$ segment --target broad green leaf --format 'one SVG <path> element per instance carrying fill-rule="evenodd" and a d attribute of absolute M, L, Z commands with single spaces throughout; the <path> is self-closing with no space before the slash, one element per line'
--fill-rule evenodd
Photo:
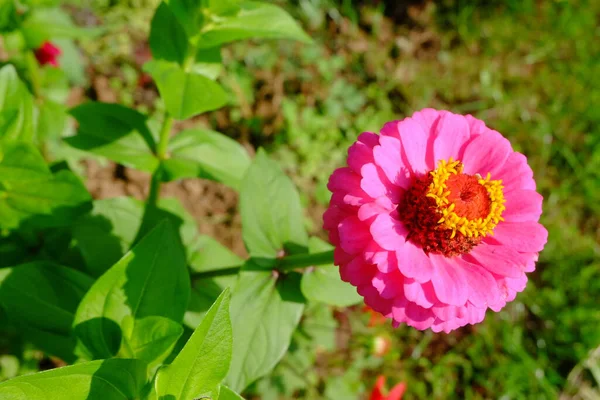
<path fill-rule="evenodd" d="M 243 260 L 217 241 L 209 236 L 203 235 L 197 238 L 193 244 L 187 247 L 188 255 L 188 262 L 191 269 L 195 272 L 202 272 L 213 271 L 238 266 L 243 264 Z M 231 287 L 236 283 L 237 275 L 231 275 L 212 278 L 194 280 L 190 300 L 187 311 L 184 318 L 184 323 L 193 329 L 197 327 L 207 311 L 225 288 Z"/>
<path fill-rule="evenodd" d="M 98 200 L 94 201 L 92 211 L 79 219 L 73 227 L 73 236 L 86 262 L 87 269 L 92 276 L 99 276 L 118 261 L 130 248 L 138 232 L 143 214 L 143 202 L 130 197 L 121 197 Z"/>
<path fill-rule="evenodd" d="M 184 29 L 171 9 L 166 3 L 161 2 L 152 20 L 149 41 L 153 57 L 155 59 L 177 62 L 182 66 L 188 52 L 188 38 Z"/>
<path fill-rule="evenodd" d="M 78 220 L 73 229 L 73 235 L 84 258 L 89 272 L 95 276 L 99 276 L 114 264 L 131 248 L 140 231 L 144 214 L 144 203 L 131 197 L 122 197 L 94 201 L 94 207 L 92 211 Z M 186 251 L 189 264 L 196 257 L 198 233 L 196 221 L 185 209 L 179 200 L 172 198 L 161 198 L 158 203 L 160 208 L 157 212 L 159 220 L 168 218 L 174 226 L 177 226 Z"/>
<path fill-rule="evenodd" d="M 34 138 L 36 118 L 36 113 L 33 96 L 30 93 L 24 83 L 20 80 L 14 67 L 9 64 L 0 69 L 0 139 L 5 140 L 15 140 L 32 141 Z"/>
<path fill-rule="evenodd" d="M 145 317 L 161 316 L 181 323 L 188 303 L 190 287 L 189 277 L 184 253 L 176 231 L 168 221 L 164 221 L 155 228 L 118 262 L 95 282 L 78 307 L 74 323 L 75 332 L 78 338 L 78 354 L 86 358 L 101 358 L 111 357 L 118 353 L 122 345 L 122 336 L 130 340 L 136 321 Z"/>
<path fill-rule="evenodd" d="M 164 397 L 182 400 L 192 400 L 205 397 L 214 399 L 218 398 L 220 384 L 227 374 L 232 356 L 232 329 L 229 310 L 230 304 L 230 290 L 225 290 L 212 306 L 183 349 L 171 364 L 159 370 L 155 385 L 155 390 L 160 399 Z"/>
<path fill-rule="evenodd" d="M 68 80 L 72 85 L 77 86 L 87 87 L 88 78 L 86 70 L 86 64 L 75 42 L 76 39 L 64 38 L 57 38 L 52 40 L 55 45 L 60 48 L 62 53 L 59 57 L 59 64 L 60 68 L 65 74 Z"/>
<path fill-rule="evenodd" d="M 218 399 L 219 400 L 244 400 L 243 397 L 238 394 L 226 386 L 222 385 L 220 389 L 220 393 Z"/>
<path fill-rule="evenodd" d="M 205 25 L 199 43 L 200 47 L 210 47 L 244 39 L 256 38 L 289 39 L 310 43 L 311 39 L 291 16 L 281 8 L 272 4 L 252 1 L 240 1 L 239 5 L 240 11 L 231 15 L 217 17 Z"/>
<path fill-rule="evenodd" d="M 2 270 L 4 277 L 0 284 L 0 303 L 9 317 L 15 325 L 19 326 L 25 337 L 41 349 L 49 353 L 70 362 L 76 360 L 73 353 L 75 342 L 71 329 L 75 312 L 80 301 L 91 286 L 93 282 L 91 278 L 75 270 L 47 262 L 36 262 L 22 265 Z"/>
<path fill-rule="evenodd" d="M 4 0 L 0 2 L 0 33 L 6 33 L 11 32 L 15 30 L 19 27 L 20 21 L 19 16 L 17 12 L 16 1 L 14 0 Z"/>
<path fill-rule="evenodd" d="M 237 13 L 240 9 L 240 0 L 205 0 L 208 11 L 212 14 L 220 16 L 233 14 Z"/>
<path fill-rule="evenodd" d="M 221 47 L 214 47 L 208 48 L 198 49 L 195 62 L 190 69 L 197 74 L 203 75 L 213 80 L 216 80 L 223 68 L 221 53 Z"/>
<path fill-rule="evenodd" d="M 299 322 L 304 306 L 299 287 L 299 275 L 294 273 L 279 277 L 270 272 L 251 272 L 247 271 L 240 274 L 232 296 L 231 309 L 231 317 L 233 324 L 234 345 L 231 366 L 225 383 L 235 391 L 240 392 L 257 379 L 269 373 L 284 355 L 290 344 L 291 336 Z"/>
<path fill-rule="evenodd" d="M 280 251 L 285 249 L 290 253 L 304 252 L 308 244 L 308 237 L 304 225 L 303 212 L 298 193 L 293 183 L 284 173 L 276 162 L 271 160 L 264 151 L 260 148 L 242 183 L 240 193 L 240 206 L 242 218 L 244 242 L 251 256 L 259 258 L 275 258 Z"/>
<path fill-rule="evenodd" d="M 78 27 L 73 23 L 69 14 L 57 7 L 49 8 L 35 7 L 28 17 L 22 24 L 21 31 L 27 43 L 30 48 L 38 48 L 44 41 L 55 38 L 69 38 L 78 39 L 94 37 L 101 33 L 102 29 L 93 29 Z"/>
<path fill-rule="evenodd" d="M 243 259 L 236 255 L 230 250 L 211 237 L 206 235 L 200 235 L 188 247 L 189 256 L 188 258 L 191 269 L 195 272 L 199 272 L 212 271 L 242 265 Z"/>
<path fill-rule="evenodd" d="M 44 143 L 50 140 L 55 140 L 60 138 L 65 130 L 67 123 L 67 108 L 63 105 L 50 100 L 45 100 L 39 107 L 39 113 L 37 137 L 40 142 Z"/>
<path fill-rule="evenodd" d="M 192 38 L 198 35 L 202 26 L 204 20 L 203 9 L 203 4 L 204 0 L 166 0 L 170 8 L 185 31 L 188 37 Z"/>
<path fill-rule="evenodd" d="M 163 167 L 167 180 L 172 180 L 197 177 L 211 179 L 228 185 L 238 190 L 242 180 L 251 162 L 250 158 L 246 150 L 237 142 L 217 132 L 200 129 L 190 129 L 177 134 L 170 143 L 170 158 L 163 163 Z"/>
<path fill-rule="evenodd" d="M 32 145 L 23 143 L 11 143 L 0 147 L 0 228 L 14 228 L 20 225 L 42 227 L 70 225 L 74 218 L 84 212 L 89 208 L 91 197 L 79 179 L 69 171 L 65 170 L 52 174 L 46 165 L 43 158 Z"/>
<path fill-rule="evenodd" d="M 303 294 L 307 299 L 324 303 L 340 307 L 345 307 L 360 303 L 363 299 L 352 285 L 341 280 L 338 268 L 332 264 L 328 265 L 322 265 L 315 268 L 309 268 L 302 277 L 301 287 Z M 313 236 L 309 242 L 309 249 L 311 253 L 332 250 L 334 247 L 319 239 Z"/>
<path fill-rule="evenodd" d="M 80 400 L 84 399 L 119 400 L 130 400 L 137 399 L 146 381 L 146 366 L 142 361 L 131 359 L 113 359 L 111 360 L 99 360 L 18 377 L 0 384 L 0 398 L 8 400 Z"/>
<path fill-rule="evenodd" d="M 185 72 L 176 64 L 163 61 L 150 61 L 144 65 L 144 70 L 152 75 L 158 87 L 160 94 L 164 101 L 167 110 L 173 117 L 179 120 L 183 120 L 205 112 L 215 110 L 224 106 L 227 101 L 227 95 L 220 85 L 207 77 L 193 72 Z"/>
<path fill-rule="evenodd" d="M 155 146 L 154 140 L 146 124 L 146 116 L 132 109 L 116 104 L 93 102 L 88 102 L 71 110 L 71 114 L 77 119 L 79 126 L 77 135 L 66 139 L 69 144 L 78 149 L 91 152 L 127 166 L 144 171 L 153 172 L 158 165 L 158 160 L 153 153 Z"/>
<path fill-rule="evenodd" d="M 142 360 L 152 367 L 159 364 L 170 354 L 179 338 L 183 332 L 183 327 L 178 323 L 167 318 L 156 316 L 149 316 L 136 321 L 130 338 L 127 342 L 127 348 L 125 353 L 136 359 Z"/>

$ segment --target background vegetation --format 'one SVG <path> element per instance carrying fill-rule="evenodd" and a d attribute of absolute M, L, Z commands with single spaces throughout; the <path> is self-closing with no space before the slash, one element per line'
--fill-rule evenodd
<path fill-rule="evenodd" d="M 360 308 L 313 308 L 296 332 L 291 350 L 273 373 L 250 388 L 246 398 L 277 399 L 352 399 L 364 396 L 380 373 L 391 383 L 403 380 L 409 385 L 405 398 L 507 398 L 600 398 L 600 106 L 600 2 L 596 0 L 483 0 L 395 1 L 297 0 L 281 2 L 316 40 L 313 45 L 282 42 L 232 44 L 222 53 L 226 70 L 221 80 L 230 95 L 230 107 L 193 120 L 193 124 L 212 126 L 240 141 L 251 151 L 263 145 L 276 157 L 297 183 L 310 210 L 306 223 L 316 235 L 320 232 L 321 216 L 329 197 L 325 187 L 329 174 L 344 162 L 346 149 L 361 131 L 377 131 L 386 120 L 400 119 L 423 107 L 441 108 L 464 114 L 471 113 L 508 137 L 515 148 L 527 155 L 545 200 L 543 220 L 551 236 L 525 292 L 500 313 L 490 313 L 483 323 L 443 336 L 404 327 L 394 330 L 389 324 L 369 326 L 369 315 Z M 67 50 L 61 64 L 72 80 L 69 102 L 74 105 L 87 98 L 122 102 L 145 111 L 160 111 L 155 87 L 140 67 L 150 56 L 146 38 L 157 0 L 89 0 L 64 7 L 78 25 L 104 27 L 101 37 L 78 43 L 87 67 L 78 71 Z M 182 198 L 202 230 L 211 232 L 222 242 L 243 256 L 235 194 L 216 182 L 187 187 L 185 182 L 164 189 Z M 141 197 L 148 177 L 139 177 L 122 167 L 81 160 L 75 151 L 69 158 L 87 178 L 88 186 L 96 197 L 109 197 L 123 192 Z M 0 375 L 1 379 L 57 365 L 24 342 L 18 349 L 9 329 L 0 337 Z M 390 340 L 392 349 L 382 353 L 377 345 Z"/>

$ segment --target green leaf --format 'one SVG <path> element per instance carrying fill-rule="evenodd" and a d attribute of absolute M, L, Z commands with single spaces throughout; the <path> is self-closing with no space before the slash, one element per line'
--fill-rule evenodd
<path fill-rule="evenodd" d="M 221 47 L 213 47 L 211 48 L 204 48 L 197 51 L 195 62 L 192 66 L 192 71 L 197 74 L 203 75 L 213 80 L 216 80 L 223 68 L 221 53 Z"/>
<path fill-rule="evenodd" d="M 211 237 L 206 235 L 200 235 L 188 247 L 189 261 L 191 269 L 195 272 L 213 271 L 237 266 L 243 264 L 243 259 L 236 255 L 230 250 Z"/>
<path fill-rule="evenodd" d="M 139 360 L 125 359 L 113 359 L 111 360 L 99 360 L 18 377 L 0 384 L 0 398 L 10 400 L 72 400 L 91 399 L 114 400 L 130 400 L 137 399 L 146 381 L 146 365 Z"/>
<path fill-rule="evenodd" d="M 0 69 L 0 139 L 5 140 L 19 140 L 30 141 L 34 140 L 35 124 L 36 120 L 35 115 L 35 109 L 33 97 L 23 82 L 20 80 L 14 67 L 9 64 Z"/>
<path fill-rule="evenodd" d="M 215 110 L 224 106 L 227 102 L 227 95 L 220 85 L 205 76 L 192 72 L 185 72 L 178 65 L 164 61 L 150 61 L 144 65 L 144 70 L 152 75 L 158 87 L 160 94 L 164 101 L 167 110 L 175 119 L 183 120 L 205 112 Z"/>
<path fill-rule="evenodd" d="M 233 14 L 237 13 L 240 9 L 240 0 L 206 0 L 207 4 L 207 8 L 212 14 L 221 16 Z"/>
<path fill-rule="evenodd" d="M 312 40 L 289 14 L 279 7 L 272 4 L 252 1 L 241 1 L 239 5 L 240 11 L 232 15 L 220 16 L 205 25 L 199 43 L 201 47 L 210 47 L 244 39 L 255 38 L 290 39 L 310 43 Z"/>
<path fill-rule="evenodd" d="M 161 2 L 152 20 L 149 41 L 152 54 L 154 59 L 157 59 L 176 62 L 182 66 L 187 55 L 188 49 L 188 38 L 184 29 L 171 9 L 166 3 Z"/>
<path fill-rule="evenodd" d="M 0 33 L 7 33 L 11 32 L 15 30 L 19 27 L 20 21 L 19 16 L 17 13 L 16 3 L 15 0 L 4 0 L 0 2 Z"/>
<path fill-rule="evenodd" d="M 98 35 L 103 31 L 100 29 L 94 29 L 82 28 L 74 25 L 69 14 L 57 7 L 51 8 L 35 7 L 28 17 L 22 24 L 21 31 L 29 47 L 33 49 L 38 48 L 44 41 L 56 38 L 68 38 L 79 39 L 93 37 Z"/>
<path fill-rule="evenodd" d="M 122 197 L 94 201 L 94 207 L 92 211 L 78 220 L 73 229 L 73 235 L 86 263 L 88 271 L 94 276 L 99 276 L 119 260 L 132 246 L 141 230 L 144 214 L 144 203 L 131 197 Z M 177 226 L 187 253 L 188 263 L 194 263 L 193 259 L 201 256 L 195 253 L 201 248 L 199 238 L 196 221 L 185 209 L 179 200 L 172 198 L 160 198 L 159 203 L 159 208 L 156 212 L 158 221 L 168 218 L 174 226 Z"/>
<path fill-rule="evenodd" d="M 213 271 L 238 266 L 242 264 L 243 260 L 217 241 L 209 236 L 203 235 L 197 238 L 192 244 L 187 247 L 188 255 L 188 262 L 191 268 L 195 272 L 202 272 Z M 192 290 L 190 300 L 187 311 L 184 318 L 184 323 L 193 329 L 197 327 L 207 311 L 225 288 L 231 287 L 236 283 L 237 275 L 230 275 L 204 279 L 195 280 Z"/>
<path fill-rule="evenodd" d="M 65 140 L 72 146 L 78 149 L 91 152 L 127 166 L 144 171 L 153 172 L 159 164 L 158 160 L 154 155 L 155 143 L 146 123 L 146 116 L 132 109 L 116 104 L 93 102 L 88 102 L 71 110 L 71 114 L 76 118 L 79 124 L 78 134 Z"/>
<path fill-rule="evenodd" d="M 219 400 L 244 400 L 243 397 L 238 394 L 226 386 L 222 385 L 220 389 L 220 393 L 218 399 Z"/>
<path fill-rule="evenodd" d="M 93 282 L 91 278 L 75 270 L 65 267 L 46 262 L 35 262 L 1 270 L 4 277 L 0 283 L 0 303 L 13 323 L 20 327 L 25 337 L 41 349 L 68 362 L 73 362 L 75 358 L 73 353 L 75 342 L 71 329 L 75 312 L 80 301 Z"/>
<path fill-rule="evenodd" d="M 251 162 L 250 158 L 247 152 L 239 143 L 224 135 L 214 131 L 199 129 L 191 129 L 181 132 L 172 139 L 169 146 L 170 158 L 163 163 L 166 180 L 173 180 L 185 178 L 206 178 L 221 182 L 238 190 L 242 180 Z"/>
<path fill-rule="evenodd" d="M 363 299 L 352 285 L 341 280 L 338 268 L 332 264 L 328 265 L 322 265 L 318 267 L 309 269 L 303 276 L 301 284 L 302 293 L 307 299 L 324 303 L 340 307 L 345 307 L 361 303 Z M 309 243 L 309 249 L 311 253 L 332 250 L 333 247 L 322 240 L 315 237 L 311 237 Z"/>
<path fill-rule="evenodd" d="M 136 321 L 131 336 L 127 344 L 128 347 L 127 352 L 134 358 L 145 361 L 150 367 L 160 364 L 170 354 L 179 338 L 183 332 L 183 327 L 178 323 L 167 318 L 156 316 L 151 316 L 140 319 Z"/>
<path fill-rule="evenodd" d="M 75 217 L 84 212 L 89 208 L 91 197 L 79 179 L 69 171 L 65 170 L 52 174 L 46 165 L 43 158 L 32 145 L 23 143 L 11 143 L 0 147 L 0 228 L 14 228 L 20 225 L 42 227 L 70 225 Z"/>
<path fill-rule="evenodd" d="M 244 272 L 239 275 L 238 281 L 233 293 L 231 305 L 231 318 L 233 322 L 234 346 L 230 370 L 225 382 L 228 386 L 236 391 L 240 392 L 257 379 L 269 373 L 284 355 L 290 344 L 292 334 L 298 324 L 304 308 L 299 288 L 299 275 L 294 273 L 278 278 L 270 271 L 268 272 Z"/>
<path fill-rule="evenodd" d="M 39 116 L 37 137 L 40 142 L 44 143 L 50 140 L 55 140 L 61 137 L 67 125 L 67 108 L 63 105 L 50 100 L 45 100 L 39 107 Z"/>
<path fill-rule="evenodd" d="M 190 400 L 205 397 L 216 399 L 219 393 L 219 385 L 228 373 L 232 355 L 232 328 L 229 314 L 230 300 L 229 290 L 225 290 L 212 306 L 183 349 L 171 364 L 159 370 L 154 388 L 160 398 L 172 396 L 173 399 Z"/>
<path fill-rule="evenodd" d="M 279 252 L 284 249 L 291 253 L 305 252 L 308 242 L 308 237 L 304 225 L 303 212 L 298 193 L 293 183 L 283 172 L 277 163 L 271 160 L 264 151 L 260 148 L 242 183 L 240 193 L 240 205 L 243 228 L 243 239 L 251 256 L 259 258 L 275 258 Z"/>
<path fill-rule="evenodd" d="M 169 7 L 172 11 L 187 34 L 191 38 L 197 36 L 202 26 L 204 20 L 202 4 L 205 0 L 167 0 Z"/>
<path fill-rule="evenodd" d="M 75 331 L 79 341 L 77 350 L 80 355 L 87 358 L 96 358 L 111 357 L 117 354 L 122 344 L 122 336 L 129 340 L 136 321 L 145 317 L 161 316 L 181 323 L 188 303 L 190 287 L 189 277 L 184 253 L 176 231 L 167 220 L 157 226 L 115 265 L 99 278 L 88 292 L 77 309 L 74 323 Z"/>

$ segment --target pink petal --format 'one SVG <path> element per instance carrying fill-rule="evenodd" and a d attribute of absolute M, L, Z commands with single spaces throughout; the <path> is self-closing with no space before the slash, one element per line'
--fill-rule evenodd
<path fill-rule="evenodd" d="M 429 282 L 422 284 L 412 279 L 408 278 L 404 281 L 404 294 L 408 300 L 409 300 L 424 308 L 430 308 L 439 301 L 435 295 L 435 291 L 430 281 Z"/>
<path fill-rule="evenodd" d="M 462 265 L 460 263 L 461 259 L 455 259 L 451 262 L 443 256 L 435 254 L 430 254 L 429 257 L 434 267 L 431 280 L 437 297 L 441 302 L 451 305 L 461 306 L 465 304 L 468 298 L 468 285 L 464 274 Z"/>
<path fill-rule="evenodd" d="M 443 304 L 432 306 L 431 310 L 435 316 L 439 319 L 443 321 L 448 321 L 453 320 L 459 318 L 459 307 L 451 305 Z"/>
<path fill-rule="evenodd" d="M 496 179 L 496 171 L 499 171 L 509 156 L 512 152 L 510 142 L 497 132 L 491 130 L 484 134 L 478 136 L 466 146 L 462 159 L 464 166 L 464 173 L 472 175 L 478 173 L 485 177 L 488 173 L 492 173 L 492 178 Z"/>
<path fill-rule="evenodd" d="M 386 184 L 383 182 L 382 175 L 381 177 L 377 168 L 374 164 L 370 163 L 362 166 L 361 171 L 362 179 L 360 185 L 364 192 L 368 194 L 371 198 L 377 198 L 385 195 L 387 192 Z"/>
<path fill-rule="evenodd" d="M 485 307 L 496 303 L 500 300 L 501 294 L 498 288 L 498 284 L 491 273 L 484 269 L 473 264 L 469 264 L 464 270 L 467 283 L 469 286 L 469 301 L 477 307 Z"/>
<path fill-rule="evenodd" d="M 434 131 L 436 130 L 436 126 L 438 121 L 441 116 L 450 113 L 446 111 L 439 111 L 431 108 L 427 108 L 420 111 L 416 112 L 412 115 L 412 119 L 420 125 L 423 131 L 429 135 L 434 135 Z"/>
<path fill-rule="evenodd" d="M 338 204 L 347 204 L 355 206 L 359 206 L 371 199 L 369 195 L 367 195 L 361 187 L 361 177 L 355 173 L 349 168 L 340 168 L 335 170 L 331 176 L 328 183 L 328 189 L 333 193 L 331 201 Z"/>
<path fill-rule="evenodd" d="M 433 266 L 428 255 L 419 247 L 418 247 L 408 240 L 401 248 L 397 249 L 397 262 L 399 270 L 407 277 L 415 280 L 420 283 L 424 283 L 430 281 L 433 273 Z"/>
<path fill-rule="evenodd" d="M 367 220 L 377 215 L 382 214 L 388 214 L 394 210 L 395 206 L 386 195 L 378 198 L 373 202 L 366 203 L 361 206 L 358 211 L 358 216 L 361 221 Z"/>
<path fill-rule="evenodd" d="M 399 187 L 407 189 L 411 186 L 412 180 L 410 172 L 402 160 L 401 155 L 401 145 L 399 140 L 393 137 L 385 136 L 381 136 L 380 141 L 380 145 L 375 147 L 373 151 L 375 163 L 383 170 L 386 176 L 391 183 Z"/>
<path fill-rule="evenodd" d="M 376 217 L 375 221 L 371 224 L 370 231 L 374 241 L 385 250 L 395 250 L 400 248 L 404 243 L 408 231 L 404 225 L 399 221 L 393 218 L 388 214 L 381 214 Z"/>
<path fill-rule="evenodd" d="M 433 149 L 434 151 L 434 162 L 436 166 L 439 160 L 447 160 L 451 157 L 455 160 L 460 160 L 462 155 L 462 150 L 470 136 L 469 128 L 467 122 L 464 117 L 459 115 L 447 112 L 443 114 L 437 124 L 437 136 L 435 137 Z"/>
<path fill-rule="evenodd" d="M 341 221 L 338 227 L 341 248 L 346 252 L 350 254 L 356 254 L 362 251 L 367 245 L 371 238 L 368 228 L 356 217 L 352 216 Z"/>
<path fill-rule="evenodd" d="M 373 146 L 378 143 L 379 136 L 373 133 L 365 132 L 360 135 L 357 140 L 348 150 L 348 155 L 347 162 L 349 166 L 355 173 L 360 174 L 361 168 L 364 164 L 371 163 L 373 162 Z M 374 145 L 370 144 L 375 143 Z"/>
<path fill-rule="evenodd" d="M 538 252 L 542 250 L 547 241 L 548 233 L 544 226 L 536 222 L 501 222 L 494 230 L 494 234 L 493 238 L 498 242 L 520 252 Z"/>
<path fill-rule="evenodd" d="M 497 275 L 503 276 L 516 277 L 521 275 L 526 264 L 527 258 L 511 248 L 503 246 L 494 246 L 483 243 L 477 246 L 465 257 L 474 259 L 477 263 L 487 270 Z"/>
<path fill-rule="evenodd" d="M 534 190 L 515 190 L 505 194 L 506 202 L 506 209 L 501 216 L 508 222 L 519 222 L 532 221 L 537 222 L 542 212 L 542 208 L 543 196 L 538 193 Z"/>
<path fill-rule="evenodd" d="M 500 170 L 499 170 L 494 179 L 501 179 L 504 187 L 503 191 L 506 194 L 516 189 L 536 190 L 536 184 L 533 178 L 533 172 L 527 163 L 527 159 L 523 154 L 516 152 L 512 152 Z"/>
<path fill-rule="evenodd" d="M 403 288 L 404 278 L 398 271 L 390 273 L 386 273 L 376 272 L 372 280 L 372 283 L 382 297 L 388 299 L 392 299 L 401 296 L 403 293 Z"/>
<path fill-rule="evenodd" d="M 361 285 L 357 287 L 357 290 L 360 295 L 364 297 L 365 303 L 371 308 L 377 312 L 389 318 L 392 314 L 392 307 L 394 302 L 388 299 L 381 297 L 377 290 L 370 283 L 365 285 Z"/>
<path fill-rule="evenodd" d="M 323 228 L 327 230 L 337 230 L 338 223 L 350 215 L 347 211 L 341 209 L 335 205 L 331 205 L 323 214 Z"/>
<path fill-rule="evenodd" d="M 473 138 L 482 134 L 483 134 L 487 133 L 490 129 L 485 124 L 482 120 L 476 118 L 471 115 L 466 115 L 465 118 L 469 126 L 471 137 Z"/>
<path fill-rule="evenodd" d="M 397 120 L 396 121 L 392 121 L 385 124 L 380 131 L 381 137 L 385 136 L 390 137 L 399 138 L 398 126 L 401 121 Z"/>
<path fill-rule="evenodd" d="M 406 318 L 406 322 L 408 325 L 420 330 L 424 330 L 430 327 L 435 319 L 433 313 L 429 310 L 419 306 L 414 303 L 408 303 L 405 310 Z"/>
<path fill-rule="evenodd" d="M 399 123 L 399 133 L 403 149 L 403 153 L 408 163 L 414 174 L 423 175 L 434 168 L 427 163 L 429 140 L 429 135 L 424 132 L 420 125 L 411 118 L 407 118 Z"/>
<path fill-rule="evenodd" d="M 364 284 L 370 283 L 374 276 L 377 272 L 377 270 L 374 266 L 363 261 L 358 257 L 340 267 L 340 275 L 341 279 L 352 284 L 352 285 L 357 286 Z"/>

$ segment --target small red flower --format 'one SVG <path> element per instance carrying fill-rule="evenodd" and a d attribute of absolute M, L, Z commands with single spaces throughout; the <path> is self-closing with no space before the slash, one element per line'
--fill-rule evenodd
<path fill-rule="evenodd" d="M 392 388 L 387 395 L 384 395 L 386 378 L 382 374 L 378 378 L 369 398 L 369 400 L 401 400 L 404 393 L 406 389 L 406 384 L 403 382 L 399 383 Z"/>
<path fill-rule="evenodd" d="M 55 67 L 58 67 L 58 57 L 62 54 L 61 50 L 50 42 L 46 40 L 39 48 L 35 50 L 35 56 L 40 65 L 44 65 L 48 64 Z"/>

